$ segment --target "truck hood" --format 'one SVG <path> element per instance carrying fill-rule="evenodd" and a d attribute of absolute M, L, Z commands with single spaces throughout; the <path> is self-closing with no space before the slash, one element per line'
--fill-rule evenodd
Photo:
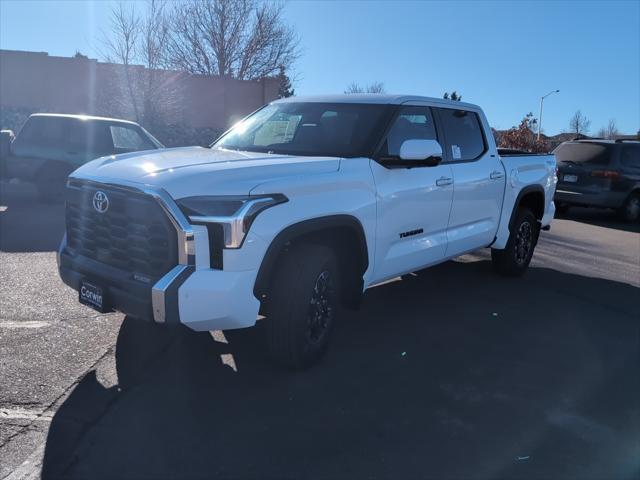
<path fill-rule="evenodd" d="M 284 178 L 333 172 L 339 169 L 339 158 L 331 157 L 309 157 L 235 151 L 197 147 L 187 147 L 130 153 L 100 158 L 84 165 L 74 172 L 71 177 L 89 178 L 99 182 L 114 182 L 125 181 L 162 187 L 174 198 L 198 195 L 236 195 L 248 194 L 252 188 L 264 182 Z"/>

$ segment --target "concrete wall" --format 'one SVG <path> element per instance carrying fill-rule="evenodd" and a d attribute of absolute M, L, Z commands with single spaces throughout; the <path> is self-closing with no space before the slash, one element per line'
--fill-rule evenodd
<path fill-rule="evenodd" d="M 0 50 L 0 108 L 6 107 L 60 113 L 75 113 L 99 115 L 112 115 L 110 97 L 114 84 L 123 89 L 124 69 L 122 65 L 103 63 L 88 59 L 50 56 L 46 53 Z M 179 84 L 178 93 L 173 100 L 178 106 L 172 110 L 168 123 L 181 123 L 190 127 L 201 128 L 206 127 L 218 130 L 226 129 L 231 123 L 277 97 L 278 81 L 271 78 L 255 81 L 243 81 L 227 78 L 185 74 L 158 70 L 157 74 Z M 121 117 L 136 120 L 133 110 L 122 110 Z M 139 73 L 147 70 L 140 66 L 133 69 Z"/>

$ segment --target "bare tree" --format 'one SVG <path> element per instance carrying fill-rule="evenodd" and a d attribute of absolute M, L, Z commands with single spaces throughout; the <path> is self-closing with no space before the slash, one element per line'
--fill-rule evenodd
<path fill-rule="evenodd" d="M 140 22 L 140 40 L 137 47 L 138 57 L 146 69 L 142 71 L 138 86 L 139 100 L 142 105 L 143 122 L 149 126 L 155 126 L 170 118 L 174 117 L 180 107 L 181 73 L 160 70 L 169 66 L 167 46 L 170 38 L 169 22 L 167 16 L 167 0 L 148 0 L 146 16 Z"/>
<path fill-rule="evenodd" d="M 376 81 L 367 86 L 366 91 L 368 93 L 384 94 L 385 92 L 384 84 L 382 82 Z"/>
<path fill-rule="evenodd" d="M 376 81 L 363 88 L 357 82 L 353 82 L 347 86 L 347 87 L 343 93 L 347 94 L 370 93 L 381 94 L 385 93 L 384 83 Z"/>
<path fill-rule="evenodd" d="M 110 26 L 111 30 L 110 35 L 104 35 L 103 42 L 104 49 L 103 55 L 107 61 L 123 65 L 125 86 L 129 99 L 129 103 L 133 108 L 136 121 L 140 121 L 140 115 L 137 106 L 132 69 L 132 66 L 135 61 L 137 44 L 140 33 L 141 22 L 132 5 L 125 5 L 122 1 L 111 10 Z"/>
<path fill-rule="evenodd" d="M 454 101 L 460 101 L 462 100 L 462 96 L 457 93 L 458 92 L 454 90 L 450 95 L 448 92 L 444 92 L 443 99 L 450 99 Z"/>
<path fill-rule="evenodd" d="M 597 133 L 597 137 L 607 139 L 615 139 L 619 135 L 619 131 L 617 127 L 616 123 L 614 119 L 610 119 L 607 126 L 601 128 Z"/>
<path fill-rule="evenodd" d="M 170 16 L 171 20 L 171 36 L 168 45 L 169 60 L 174 68 L 196 74 L 228 76 L 240 79 L 256 79 L 277 75 L 281 67 L 288 69 L 299 56 L 298 44 L 299 40 L 293 29 L 284 22 L 282 13 L 284 5 L 279 3 L 264 2 L 257 0 L 187 0 L 174 3 Z"/>
<path fill-rule="evenodd" d="M 163 70 L 168 64 L 167 45 L 170 33 L 167 17 L 167 0 L 148 0 L 146 12 L 137 13 L 131 5 L 121 2 L 113 7 L 111 15 L 111 30 L 103 39 L 103 56 L 109 61 L 122 65 L 119 75 L 115 75 L 103 91 L 99 92 L 102 109 L 105 113 L 134 119 L 151 129 L 167 124 L 180 109 L 181 73 Z"/>
<path fill-rule="evenodd" d="M 170 35 L 169 24 L 166 13 L 167 5 L 166 0 L 148 0 L 146 16 L 140 22 L 140 41 L 136 48 L 136 52 L 141 61 L 147 68 L 154 69 L 166 68 L 169 64 L 167 50 L 166 46 L 169 40 Z"/>
<path fill-rule="evenodd" d="M 589 132 L 591 121 L 578 110 L 575 114 L 571 117 L 569 125 L 571 131 L 575 133 L 577 137 L 584 135 Z"/>
<path fill-rule="evenodd" d="M 357 94 L 364 93 L 364 89 L 357 83 L 355 82 L 351 82 L 344 91 L 345 94 Z"/>

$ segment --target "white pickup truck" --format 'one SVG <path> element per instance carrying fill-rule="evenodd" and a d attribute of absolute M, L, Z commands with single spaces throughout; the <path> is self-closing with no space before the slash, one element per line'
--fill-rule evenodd
<path fill-rule="evenodd" d="M 371 285 L 439 263 L 477 249 L 490 247 L 495 270 L 506 275 L 521 275 L 528 267 L 541 229 L 548 229 L 554 214 L 556 163 L 553 155 L 499 156 L 487 121 L 480 107 L 465 103 L 416 96 L 346 95 L 277 100 L 256 111 L 221 136 L 210 148 L 176 148 L 103 157 L 81 167 L 70 176 L 66 196 L 66 233 L 58 254 L 59 272 L 65 283 L 78 291 L 80 301 L 102 312 L 114 310 L 162 324 L 183 324 L 196 331 L 252 327 L 262 314 L 269 348 L 276 361 L 298 369 L 313 364 L 324 352 L 340 307 L 357 308 L 364 291 Z"/>

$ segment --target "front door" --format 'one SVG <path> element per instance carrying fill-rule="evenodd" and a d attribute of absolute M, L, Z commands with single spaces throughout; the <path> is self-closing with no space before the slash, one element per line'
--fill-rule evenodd
<path fill-rule="evenodd" d="M 399 159 L 400 144 L 409 139 L 438 139 L 431 109 L 426 106 L 402 106 L 399 111 L 388 133 L 380 152 L 376 157 L 385 159 L 385 166 L 375 161 L 370 161 L 378 195 L 376 257 L 372 280 L 376 282 L 419 269 L 440 261 L 444 257 L 447 244 L 446 231 L 453 194 L 453 182 L 451 165 L 445 164 L 430 167 L 424 166 L 409 168 L 394 167 L 393 159 Z"/>

